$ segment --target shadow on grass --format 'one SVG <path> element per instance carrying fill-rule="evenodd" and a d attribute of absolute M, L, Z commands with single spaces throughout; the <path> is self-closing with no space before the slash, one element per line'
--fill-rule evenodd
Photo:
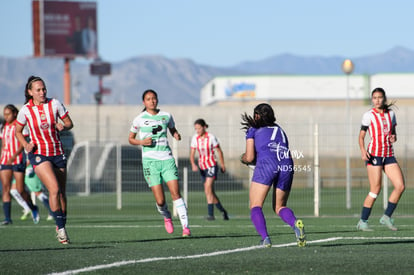
<path fill-rule="evenodd" d="M 328 244 L 316 245 L 322 247 L 331 247 L 350 246 L 356 246 L 375 245 L 385 245 L 404 244 L 410 244 L 414 243 L 414 240 L 380 240 L 376 241 L 371 241 L 352 243 Z M 314 246 L 316 246 L 315 244 L 311 245 Z"/>
<path fill-rule="evenodd" d="M 231 238 L 235 238 L 254 237 L 258 235 L 256 234 L 248 234 L 244 235 L 226 235 L 204 236 L 199 236 L 183 237 L 159 238 L 155 239 L 135 240 L 128 240 L 112 241 L 92 242 L 94 243 L 88 242 L 76 243 L 85 245 L 90 244 L 118 244 L 123 243 L 121 244 L 134 243 L 143 243 L 156 242 L 160 242 L 178 240 L 195 240 L 210 239 Z"/>

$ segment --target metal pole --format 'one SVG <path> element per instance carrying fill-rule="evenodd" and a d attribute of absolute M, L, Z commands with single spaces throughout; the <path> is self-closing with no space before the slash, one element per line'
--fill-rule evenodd
<path fill-rule="evenodd" d="M 117 161 L 116 170 L 116 184 L 117 202 L 117 208 L 118 210 L 122 209 L 122 148 L 121 144 L 117 144 L 116 147 L 116 163 Z"/>
<path fill-rule="evenodd" d="M 351 181 L 350 158 L 351 142 L 352 132 L 351 123 L 350 106 L 349 83 L 349 75 L 353 72 L 354 66 L 350 59 L 346 59 L 342 64 L 342 69 L 346 76 L 346 119 L 345 117 L 346 125 L 345 135 L 346 143 L 346 199 L 346 208 L 349 209 L 351 208 Z"/>
<path fill-rule="evenodd" d="M 183 170 L 183 197 L 188 209 L 188 167 L 184 167 Z"/>
<path fill-rule="evenodd" d="M 100 110 L 100 105 L 102 104 L 102 100 L 103 82 L 102 77 L 103 76 L 99 75 L 99 82 L 98 91 L 95 95 L 96 105 L 96 141 L 99 145 L 100 139 L 100 118 L 99 114 Z"/>
<path fill-rule="evenodd" d="M 71 103 L 71 83 L 70 64 L 70 60 L 72 60 L 68 57 L 65 57 L 64 60 L 64 104 L 66 105 L 70 105 Z"/>
<path fill-rule="evenodd" d="M 346 135 L 346 208 L 349 209 L 351 208 L 351 176 L 350 161 L 351 139 L 352 134 L 351 134 L 350 113 L 350 108 L 349 87 L 349 74 L 347 74 L 346 79 L 347 77 L 346 92 L 346 130 L 347 128 Z"/>
<path fill-rule="evenodd" d="M 318 124 L 315 124 L 314 135 L 314 215 L 315 217 L 319 217 L 320 203 L 320 186 L 319 165 L 319 135 Z"/>

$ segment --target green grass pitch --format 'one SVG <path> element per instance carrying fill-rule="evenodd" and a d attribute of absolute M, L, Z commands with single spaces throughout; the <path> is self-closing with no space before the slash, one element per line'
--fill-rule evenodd
<path fill-rule="evenodd" d="M 400 229 L 394 232 L 380 225 L 378 221 L 382 211 L 379 201 L 369 222 L 374 232 L 360 232 L 355 229 L 362 201 L 356 193 L 355 207 L 344 211 L 342 204 L 333 210 L 327 210 L 328 201 L 324 201 L 321 210 L 322 217 L 312 217 L 312 198 L 305 199 L 297 190 L 296 196 L 292 196 L 289 205 L 304 222 L 309 246 L 302 248 L 296 247 L 293 230 L 284 224 L 270 209 L 270 199 L 266 203 L 265 213 L 269 232 L 273 245 L 272 249 L 257 246 L 260 239 L 250 221 L 247 200 L 247 193 L 229 194 L 222 192 L 218 194 L 229 211 L 230 220 L 224 222 L 216 211 L 216 221 L 206 221 L 204 217 L 206 209 L 202 193 L 191 193 L 189 199 L 189 215 L 192 238 L 181 238 L 181 228 L 178 218 L 174 218 L 175 232 L 170 235 L 165 232 L 162 218 L 156 211 L 151 192 L 123 194 L 123 209 L 117 210 L 115 206 L 115 194 L 95 194 L 87 197 L 70 196 L 67 228 L 72 244 L 62 246 L 55 238 L 54 223 L 45 221 L 46 212 L 42 212 L 42 221 L 36 226 L 31 220 L 19 221 L 21 209 L 13 202 L 13 225 L 0 227 L 0 274 L 203 274 L 413 274 L 414 220 L 408 209 L 409 195 L 403 197 L 401 211 L 395 213 L 396 226 Z M 338 192 L 338 196 L 342 197 L 342 192 Z"/>

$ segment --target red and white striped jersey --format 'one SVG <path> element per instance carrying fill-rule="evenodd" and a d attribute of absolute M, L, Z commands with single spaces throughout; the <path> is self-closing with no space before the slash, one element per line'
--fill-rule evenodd
<path fill-rule="evenodd" d="M 394 155 L 392 144 L 390 141 L 390 136 L 395 128 L 397 124 L 395 114 L 392 110 L 382 113 L 381 113 L 374 108 L 364 114 L 362 120 L 362 126 L 367 126 L 371 137 L 371 139 L 368 145 L 367 150 L 372 156 L 381 157 L 390 157 Z"/>
<path fill-rule="evenodd" d="M 55 128 L 59 118 L 64 119 L 68 114 L 68 112 L 64 106 L 56 99 L 52 99 L 48 98 L 45 103 L 38 105 L 33 104 L 32 100 L 25 104 L 19 112 L 17 118 L 17 123 L 23 126 L 27 124 L 28 126 L 31 141 L 37 146 L 33 153 L 48 156 L 55 156 L 64 154 L 63 148 L 60 140 L 59 131 Z"/>
<path fill-rule="evenodd" d="M 2 147 L 0 160 L 0 164 L 2 165 L 6 165 L 8 160 L 17 152 L 21 144 L 20 143 L 15 136 L 16 124 L 16 119 L 14 122 L 10 124 L 6 122 L 0 136 L 0 139 L 2 139 Z M 16 165 L 22 163 L 23 159 L 23 152 L 21 152 L 11 164 L 12 165 Z M 24 128 L 23 135 L 28 136 L 26 128 Z"/>
<path fill-rule="evenodd" d="M 199 136 L 196 134 L 192 137 L 191 144 L 191 148 L 196 149 L 198 152 L 199 156 L 198 161 L 199 167 L 202 171 L 203 170 L 207 169 L 216 165 L 216 162 L 214 153 L 214 149 L 218 147 L 219 146 L 219 142 L 217 138 L 212 134 L 207 132 L 205 132 L 204 136 Z"/>

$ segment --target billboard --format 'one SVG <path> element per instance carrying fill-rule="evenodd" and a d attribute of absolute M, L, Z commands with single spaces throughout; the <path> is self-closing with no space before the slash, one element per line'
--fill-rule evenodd
<path fill-rule="evenodd" d="M 97 6 L 96 2 L 84 2 L 32 0 L 33 26 L 34 56 L 55 56 L 96 58 L 98 54 L 97 15 L 96 12 Z"/>

